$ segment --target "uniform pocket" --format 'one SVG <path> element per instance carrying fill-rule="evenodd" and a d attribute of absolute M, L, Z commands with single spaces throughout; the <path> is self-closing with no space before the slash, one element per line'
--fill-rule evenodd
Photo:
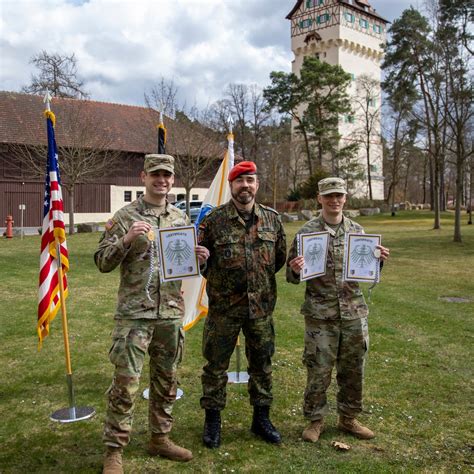
<path fill-rule="evenodd" d="M 262 261 L 265 265 L 274 265 L 275 247 L 275 243 L 277 239 L 276 233 L 272 232 L 264 231 L 258 231 L 259 247 L 259 254 Z"/>
<path fill-rule="evenodd" d="M 126 341 L 130 331 L 130 328 L 124 327 L 114 327 L 112 334 L 112 343 L 111 347 L 109 351 L 109 359 L 112 364 L 116 366 L 125 367 L 125 359 L 124 355 L 126 347 Z"/>
<path fill-rule="evenodd" d="M 225 238 L 216 239 L 215 244 L 215 250 L 217 259 L 217 263 L 220 267 L 228 269 L 235 269 L 242 268 L 242 262 L 245 258 L 245 255 L 243 246 L 238 238 L 230 236 L 223 237 Z"/>

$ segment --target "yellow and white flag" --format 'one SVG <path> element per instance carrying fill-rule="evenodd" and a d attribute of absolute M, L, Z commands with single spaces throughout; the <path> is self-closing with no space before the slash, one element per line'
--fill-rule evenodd
<path fill-rule="evenodd" d="M 227 179 L 230 170 L 234 164 L 234 136 L 230 132 L 227 137 L 228 143 L 228 147 L 223 160 L 217 172 L 205 197 L 198 217 L 195 224 L 197 228 L 204 217 L 214 208 L 230 200 L 230 188 Z M 183 280 L 182 284 L 182 288 L 185 305 L 185 316 L 183 324 L 184 329 L 188 330 L 194 326 L 199 320 L 207 315 L 208 309 L 208 300 L 206 290 L 206 278 L 202 277 Z"/>

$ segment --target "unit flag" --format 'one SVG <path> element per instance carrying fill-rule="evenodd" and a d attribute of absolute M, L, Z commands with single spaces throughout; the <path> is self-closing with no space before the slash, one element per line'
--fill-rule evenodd
<path fill-rule="evenodd" d="M 234 164 L 234 136 L 230 132 L 227 137 L 228 143 L 228 147 L 223 160 L 219 168 L 203 201 L 200 212 L 195 223 L 197 229 L 202 220 L 213 208 L 225 203 L 230 200 L 230 188 L 227 179 L 230 170 Z M 206 292 L 206 279 L 201 276 L 198 278 L 183 280 L 182 287 L 185 306 L 185 316 L 183 324 L 184 329 L 187 330 L 194 326 L 201 318 L 206 316 L 208 311 L 208 300 Z"/>

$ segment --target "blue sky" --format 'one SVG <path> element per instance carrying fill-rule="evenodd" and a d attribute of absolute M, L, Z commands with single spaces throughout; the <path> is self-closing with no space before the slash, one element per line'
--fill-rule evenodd
<path fill-rule="evenodd" d="M 290 48 L 289 21 L 284 18 L 296 2 L 292 0 L 0 0 L 0 90 L 18 91 L 24 85 L 28 84 L 34 70 L 29 63 L 30 58 L 42 50 L 76 55 L 80 77 L 85 81 L 85 88 L 94 100 L 140 105 L 144 105 L 144 92 L 149 90 L 163 77 L 173 81 L 178 88 L 180 102 L 202 107 L 220 98 L 227 84 L 234 82 L 267 86 L 271 70 L 290 70 L 293 57 Z M 392 21 L 411 5 L 417 6 L 417 1 L 371 0 L 371 4 L 380 15 Z"/>

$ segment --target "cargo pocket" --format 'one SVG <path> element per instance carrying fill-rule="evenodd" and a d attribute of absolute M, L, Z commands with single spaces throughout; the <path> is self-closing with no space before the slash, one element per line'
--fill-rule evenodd
<path fill-rule="evenodd" d="M 185 332 L 183 328 L 179 328 L 178 342 L 175 357 L 173 364 L 177 366 L 181 363 L 183 356 L 184 352 L 184 348 Z"/>
<path fill-rule="evenodd" d="M 111 363 L 117 367 L 127 367 L 126 347 L 127 343 L 127 338 L 130 332 L 131 328 L 127 327 L 114 327 L 112 334 L 112 345 L 109 351 L 109 359 Z"/>

